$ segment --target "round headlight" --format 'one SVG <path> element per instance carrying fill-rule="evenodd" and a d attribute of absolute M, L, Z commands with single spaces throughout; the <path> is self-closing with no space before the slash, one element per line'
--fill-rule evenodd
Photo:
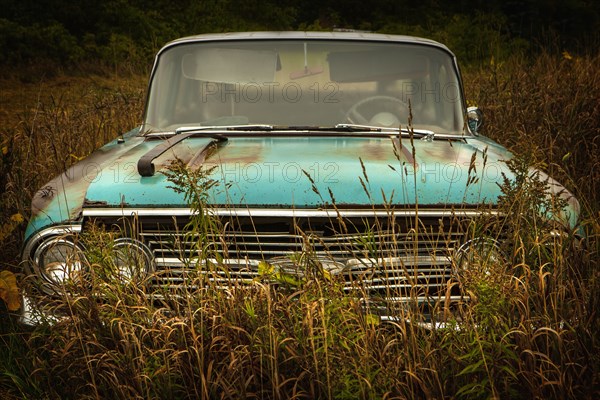
<path fill-rule="evenodd" d="M 74 242 L 71 238 L 56 237 L 42 243 L 37 249 L 34 255 L 34 261 L 41 275 L 48 281 L 53 284 L 61 284 L 74 279 L 80 277 L 83 269 L 85 260 L 82 248 Z"/>
<path fill-rule="evenodd" d="M 479 237 L 468 241 L 461 246 L 457 251 L 455 256 L 456 274 L 460 277 L 476 274 L 480 276 L 483 275 L 490 275 L 496 267 L 504 265 L 505 258 L 499 246 L 499 242 L 494 239 L 486 237 Z"/>
<path fill-rule="evenodd" d="M 129 238 L 120 238 L 115 241 L 112 248 L 112 258 L 118 279 L 124 282 L 129 282 L 142 279 L 153 269 L 153 259 L 152 254 L 149 248 L 141 242 L 137 240 Z"/>

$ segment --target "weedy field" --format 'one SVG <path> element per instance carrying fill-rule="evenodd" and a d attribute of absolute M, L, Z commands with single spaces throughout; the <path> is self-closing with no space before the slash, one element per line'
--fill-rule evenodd
<path fill-rule="evenodd" d="M 542 182 L 524 179 L 504 186 L 505 235 L 509 240 L 507 261 L 462 284 L 474 300 L 462 309 L 455 325 L 438 329 L 424 329 L 404 320 L 383 325 L 361 312 L 357 304 L 326 276 L 307 276 L 302 285 L 291 284 L 290 290 L 273 291 L 261 280 L 249 291 L 208 290 L 168 299 L 174 314 L 150 301 L 145 290 L 110 280 L 106 231 L 90 232 L 88 239 L 89 260 L 99 272 L 85 285 L 73 288 L 78 295 L 53 306 L 68 309 L 69 321 L 25 331 L 16 326 L 6 301 L 0 300 L 0 397 L 5 398 L 464 398 L 597 398 L 600 394 L 600 110 L 600 57 L 575 57 L 565 53 L 559 56 L 543 54 L 532 60 L 516 58 L 463 72 L 468 102 L 482 108 L 487 118 L 482 132 L 520 155 L 512 166 L 517 176 L 526 177 L 528 166 L 538 166 L 563 183 L 579 198 L 583 211 L 578 231 L 586 235 L 552 235 L 540 215 Z M 33 193 L 49 179 L 112 138 L 140 124 L 145 90 L 145 76 L 89 77 L 56 76 L 23 81 L 16 72 L 13 79 L 0 81 L 1 155 L 0 270 L 19 274 L 19 248 Z M 199 233 L 218 228 L 205 220 L 195 220 L 193 226 Z M 196 192 L 192 205 L 202 206 L 202 192 Z M 15 285 L 3 274 L 0 289 Z M 28 284 L 18 275 L 17 288 Z M 418 308 L 409 317 L 418 321 Z"/>

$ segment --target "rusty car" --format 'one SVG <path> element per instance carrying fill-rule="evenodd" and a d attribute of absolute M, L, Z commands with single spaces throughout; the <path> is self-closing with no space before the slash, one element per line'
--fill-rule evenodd
<path fill-rule="evenodd" d="M 394 319 L 412 306 L 429 307 L 430 322 L 436 321 L 436 309 L 469 300 L 454 283 L 471 259 L 468 252 L 482 252 L 487 259 L 500 259 L 502 234 L 471 230 L 470 223 L 484 215 L 497 216 L 502 180 L 513 176 L 505 161 L 514 157 L 507 149 L 481 134 L 482 113 L 476 107 L 467 107 L 457 57 L 444 45 L 429 39 L 360 32 L 251 32 L 198 35 L 169 42 L 157 53 L 150 78 L 142 122 L 50 181 L 34 197 L 22 255 L 25 272 L 37 279 L 41 293 L 49 298 L 65 290 L 65 282 L 92 267 L 85 260 L 86 247 L 81 238 L 92 225 L 120 233 L 112 245 L 119 279 L 145 285 L 148 292 L 185 287 L 192 273 L 215 287 L 249 287 L 268 270 L 294 277 L 293 284 L 300 285 L 312 270 L 336 281 L 370 312 L 384 320 Z M 201 206 L 191 204 L 184 188 L 173 187 L 177 176 L 174 163 L 189 171 L 202 171 L 207 184 Z M 546 176 L 551 191 L 566 198 L 565 210 L 556 217 L 566 229 L 573 229 L 578 217 L 578 203 L 560 184 Z M 192 218 L 200 212 L 211 217 L 220 229 L 203 234 L 189 231 Z M 274 286 L 285 284 L 271 276 Z"/>

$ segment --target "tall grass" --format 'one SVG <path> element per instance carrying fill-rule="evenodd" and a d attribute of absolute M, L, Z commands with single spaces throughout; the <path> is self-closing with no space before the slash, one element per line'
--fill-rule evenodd
<path fill-rule="evenodd" d="M 484 133 L 529 159 L 513 165 L 516 174 L 527 174 L 527 165 L 542 166 L 576 193 L 583 206 L 582 223 L 586 238 L 551 235 L 537 213 L 540 186 L 506 182 L 504 208 L 514 210 L 503 223 L 510 240 L 504 249 L 506 259 L 460 283 L 473 300 L 459 312 L 460 328 L 426 329 L 402 320 L 384 325 L 362 312 L 359 304 L 343 292 L 335 280 L 319 274 L 309 276 L 299 285 L 266 274 L 249 286 L 218 290 L 203 282 L 204 290 L 192 290 L 202 277 L 190 274 L 187 285 L 178 293 L 163 292 L 153 298 L 142 283 L 130 286 L 113 279 L 115 268 L 108 256 L 113 233 L 94 229 L 85 237 L 92 272 L 84 282 L 70 282 L 74 295 L 52 305 L 65 311 L 69 318 L 52 326 L 40 326 L 27 333 L 19 329 L 5 311 L 0 310 L 0 397 L 65 398 L 431 398 L 592 398 L 600 394 L 600 348 L 599 339 L 600 277 L 599 150 L 600 78 L 597 71 L 598 57 L 576 59 L 543 55 L 532 61 L 516 59 L 465 73 L 467 97 L 483 109 L 487 119 Z M 143 87 L 137 78 L 104 89 L 80 84 L 38 99 L 3 135 L 2 173 L 6 173 L 1 223 L 6 224 L 14 214 L 27 215 L 27 204 L 35 189 L 75 160 L 139 122 Z M 3 240 L 2 268 L 17 269 L 17 251 L 22 224 Z M 191 227 L 200 233 L 220 228 L 215 222 L 196 220 Z M 180 173 L 178 184 L 188 190 L 198 180 Z M 203 205 L 201 190 L 189 199 L 199 207 Z M 280 279 L 278 291 L 267 282 Z"/>
<path fill-rule="evenodd" d="M 525 60 L 515 57 L 499 64 L 492 59 L 487 68 L 466 72 L 465 86 L 468 101 L 483 108 L 487 122 L 483 133 L 511 149 L 518 154 L 532 154 L 535 161 L 543 166 L 545 170 L 575 193 L 580 201 L 587 207 L 586 211 L 597 211 L 600 206 L 600 143 L 600 74 L 597 67 L 600 56 L 586 57 L 574 57 L 565 52 L 559 57 L 544 52 L 532 60 Z"/>
<path fill-rule="evenodd" d="M 0 203 L 2 207 L 0 226 L 11 228 L 0 230 L 7 233 L 1 236 L 3 251 L 0 255 L 0 263 L 14 263 L 18 256 L 24 223 L 17 227 L 10 222 L 11 216 L 18 215 L 28 218 L 30 202 L 34 193 L 52 178 L 108 141 L 140 124 L 145 86 L 144 77 L 131 77 L 126 80 L 112 81 L 108 78 L 97 76 L 86 79 L 75 77 L 58 76 L 50 80 L 42 79 L 35 84 L 16 81 L 0 81 L 1 90 L 14 101 L 5 103 L 3 113 L 5 118 L 0 129 Z"/>

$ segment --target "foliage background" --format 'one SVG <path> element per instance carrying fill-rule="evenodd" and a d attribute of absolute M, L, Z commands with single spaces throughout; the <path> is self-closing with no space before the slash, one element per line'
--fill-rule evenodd
<path fill-rule="evenodd" d="M 146 68 L 158 48 L 168 41 L 181 36 L 212 32 L 263 30 L 281 30 L 350 28 L 390 33 L 413 34 L 436 39 L 448 45 L 464 64 L 486 61 L 492 56 L 497 58 L 518 52 L 530 51 L 551 45 L 570 52 L 594 52 L 600 28 L 600 7 L 595 0 L 515 0 L 501 1 L 463 0 L 448 2 L 436 0 L 374 0 L 367 3 L 361 0 L 336 1 L 332 0 L 307 0 L 302 2 L 290 0 L 241 1 L 225 0 L 180 0 L 175 2 L 164 0 L 83 0 L 76 2 L 68 0 L 0 0 L 0 65 L 33 64 L 50 61 L 61 66 L 73 66 L 85 60 L 112 66 Z"/>

